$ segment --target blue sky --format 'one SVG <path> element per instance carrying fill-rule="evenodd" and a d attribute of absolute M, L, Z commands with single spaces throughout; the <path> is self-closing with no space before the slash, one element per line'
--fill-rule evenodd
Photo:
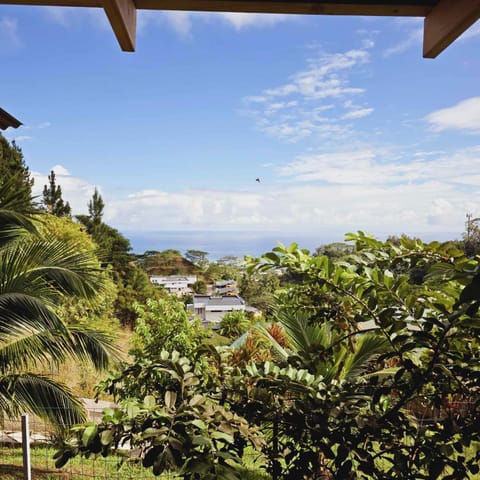
<path fill-rule="evenodd" d="M 406 233 L 439 237 L 460 236 L 467 211 L 480 217 L 480 23 L 476 24 L 434 61 L 421 58 L 422 20 L 411 19 L 140 12 L 136 54 L 121 52 L 102 10 L 17 7 L 0 7 L 1 106 L 21 120 L 26 126 L 5 132 L 8 138 L 17 140 L 36 179 L 36 192 L 40 193 L 52 167 L 75 213 L 83 213 L 96 185 L 106 201 L 105 221 L 127 234 L 171 230 L 282 231 L 298 235 L 330 232 L 328 237 L 361 228 L 378 235 Z"/>

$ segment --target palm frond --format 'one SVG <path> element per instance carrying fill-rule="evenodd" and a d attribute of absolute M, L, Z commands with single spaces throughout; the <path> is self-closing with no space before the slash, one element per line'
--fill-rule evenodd
<path fill-rule="evenodd" d="M 86 414 L 80 402 L 67 387 L 44 376 L 30 373 L 17 374 L 0 376 L 0 408 L 8 417 L 14 417 L 25 412 L 30 412 L 60 428 L 64 429 L 86 420 Z"/>
<path fill-rule="evenodd" d="M 320 348 L 327 348 L 331 343 L 331 331 L 330 326 L 326 323 L 320 325 L 310 323 L 310 319 L 307 313 L 299 310 L 293 311 L 281 310 L 275 314 L 276 319 L 283 327 L 287 334 L 293 351 L 299 354 L 307 353 Z"/>
<path fill-rule="evenodd" d="M 54 298 L 60 294 L 79 296 L 85 298 L 92 298 L 102 286 L 101 271 L 95 258 L 91 253 L 77 250 L 74 245 L 62 241 L 31 240 L 23 242 L 15 242 L 3 248 L 0 252 L 0 292 L 13 292 L 17 291 L 28 292 L 45 300 Z"/>
<path fill-rule="evenodd" d="M 362 374 L 365 370 L 365 366 L 378 355 L 387 351 L 388 347 L 388 343 L 384 337 L 374 333 L 367 333 L 359 336 L 357 342 L 356 347 L 354 352 L 347 356 L 343 368 L 343 375 L 345 378 Z"/>
<path fill-rule="evenodd" d="M 114 345 L 113 337 L 107 333 L 95 330 L 77 327 L 70 327 L 69 330 L 73 343 L 74 348 L 71 352 L 71 356 L 83 361 L 91 362 L 97 370 L 105 370 L 110 366 L 112 361 L 120 361 L 122 357 L 120 349 Z"/>

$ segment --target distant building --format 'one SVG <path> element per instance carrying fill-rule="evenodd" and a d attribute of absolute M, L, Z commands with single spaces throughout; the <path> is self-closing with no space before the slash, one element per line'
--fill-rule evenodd
<path fill-rule="evenodd" d="M 184 294 L 188 294 L 192 293 L 192 287 L 195 282 L 196 284 L 197 278 L 195 275 L 187 276 L 168 276 L 150 275 L 150 282 L 154 285 L 163 287 L 171 293 L 179 296 Z"/>
<path fill-rule="evenodd" d="M 238 289 L 236 281 L 232 280 L 220 280 L 222 281 L 217 281 L 215 284 L 215 291 L 216 295 L 222 296 L 227 295 L 238 295 Z"/>
<path fill-rule="evenodd" d="M 193 313 L 200 318 L 204 326 L 212 326 L 213 328 L 217 328 L 223 317 L 228 313 L 234 311 L 246 311 L 245 301 L 237 295 L 220 296 L 198 295 L 193 295 L 193 303 L 187 305 L 187 310 Z"/>

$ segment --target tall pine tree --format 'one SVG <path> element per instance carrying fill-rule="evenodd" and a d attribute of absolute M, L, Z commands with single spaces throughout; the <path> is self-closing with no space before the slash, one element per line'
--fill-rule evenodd
<path fill-rule="evenodd" d="M 43 191 L 43 204 L 47 212 L 56 216 L 61 217 L 71 217 L 71 208 L 68 202 L 64 202 L 62 195 L 62 191 L 60 186 L 56 185 L 55 174 L 53 170 L 52 170 L 48 178 L 49 182 L 49 185 L 45 185 Z"/>
<path fill-rule="evenodd" d="M 16 199 L 20 209 L 24 211 L 31 210 L 34 205 L 32 197 L 32 192 L 33 180 L 30 176 L 30 172 L 24 161 L 23 154 L 21 150 L 14 141 L 10 144 L 5 137 L 0 134 L 0 185 L 5 186 L 7 185 Z"/>
<path fill-rule="evenodd" d="M 102 222 L 103 212 L 105 204 L 102 197 L 96 187 L 92 198 L 89 202 L 88 207 L 90 218 L 94 225 L 100 225 Z"/>

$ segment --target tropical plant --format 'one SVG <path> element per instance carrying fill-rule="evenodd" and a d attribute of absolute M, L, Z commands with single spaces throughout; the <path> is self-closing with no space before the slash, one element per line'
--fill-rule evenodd
<path fill-rule="evenodd" d="M 248 317 L 244 311 L 237 310 L 226 313 L 223 317 L 220 322 L 219 333 L 224 336 L 233 339 L 238 337 L 247 331 L 252 324 L 252 321 Z"/>
<path fill-rule="evenodd" d="M 169 386 L 164 391 L 154 390 L 144 397 L 125 400 L 118 409 L 107 409 L 100 425 L 87 424 L 73 428 L 73 438 L 66 442 L 56 454 L 56 466 L 61 467 L 71 458 L 77 455 L 99 454 L 106 456 L 128 443 L 138 451 L 144 468 L 152 468 L 155 475 L 170 471 L 176 472 L 178 477 L 187 480 L 206 479 L 232 480 L 244 478 L 242 470 L 242 456 L 245 446 L 250 443 L 259 448 L 262 442 L 261 437 L 250 429 L 245 419 L 231 412 L 212 397 L 206 395 L 200 387 L 201 383 L 190 361 L 175 351 L 171 353 L 162 350 L 157 361 L 141 367 L 137 364 L 129 368 L 110 383 L 110 391 L 114 394 L 123 393 L 123 385 L 128 376 L 145 375 L 149 378 L 163 378 L 160 384 Z"/>
<path fill-rule="evenodd" d="M 0 237 L 3 241 L 0 248 L 0 410 L 8 416 L 15 415 L 24 410 L 32 412 L 62 427 L 78 422 L 86 417 L 79 402 L 69 390 L 46 376 L 33 373 L 28 369 L 42 365 L 57 365 L 67 358 L 77 358 L 80 362 L 89 361 L 99 370 L 107 368 L 114 352 L 109 336 L 101 332 L 75 327 L 67 327 L 54 311 L 54 306 L 59 300 L 68 296 L 92 298 L 101 287 L 98 264 L 95 258 L 87 252 L 76 249 L 74 245 L 51 238 L 44 238 L 25 231 L 36 232 L 33 219 L 15 211 L 15 196 L 0 196 L 0 218 L 5 221 L 0 224 Z"/>

